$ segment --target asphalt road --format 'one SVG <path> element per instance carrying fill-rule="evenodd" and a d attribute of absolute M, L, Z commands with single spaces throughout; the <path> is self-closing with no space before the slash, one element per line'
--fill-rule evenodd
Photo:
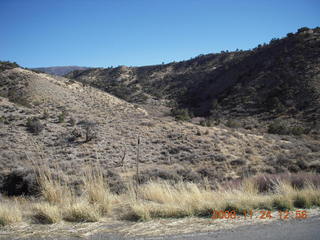
<path fill-rule="evenodd" d="M 123 238 L 115 236 L 110 236 L 96 235 L 89 238 L 92 240 L 105 240 L 109 239 L 116 240 L 120 240 L 124 239 L 129 240 L 167 240 L 171 239 L 178 240 L 207 240 L 211 239 L 222 240 L 277 240 L 281 239 L 282 240 L 315 240 L 320 239 L 320 217 L 316 216 L 308 219 L 302 220 L 278 221 L 268 224 L 260 224 L 245 226 L 227 230 L 219 230 L 214 232 L 204 233 L 198 233 L 182 235 L 175 235 L 159 237 L 135 238 Z"/>
<path fill-rule="evenodd" d="M 170 240 L 209 240 L 213 239 L 218 240 L 280 240 L 320 240 L 320 215 L 303 220 L 277 221 L 267 224 L 260 224 L 243 226 L 232 229 L 218 230 L 218 231 L 203 233 L 195 233 L 180 235 L 174 235 L 158 237 L 140 237 L 136 238 L 125 237 L 113 234 L 100 233 L 85 239 L 92 240 Z M 22 238 L 25 240 L 36 240 L 40 239 L 45 240 L 79 240 L 84 238 L 71 237 L 61 238 L 51 237 L 41 238 L 34 237 L 30 238 Z M 13 238 L 16 240 L 20 238 Z"/>

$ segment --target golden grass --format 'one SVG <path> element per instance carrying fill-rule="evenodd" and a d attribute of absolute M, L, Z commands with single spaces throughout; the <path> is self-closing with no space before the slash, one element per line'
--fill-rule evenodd
<path fill-rule="evenodd" d="M 254 181 L 249 179 L 243 181 L 240 187 L 226 189 L 222 187 L 212 191 L 206 184 L 200 185 L 193 183 L 181 182 L 173 184 L 165 181 L 156 182 L 152 181 L 146 184 L 137 186 L 132 183 L 128 185 L 128 191 L 120 195 L 111 194 L 101 171 L 91 169 L 86 172 L 83 178 L 82 195 L 77 195 L 69 188 L 49 175 L 40 174 L 41 191 L 42 197 L 38 203 L 32 205 L 32 214 L 21 213 L 20 206 L 30 205 L 30 200 L 22 198 L 18 201 L 0 206 L 0 225 L 5 225 L 21 221 L 23 216 L 30 216 L 38 223 L 56 223 L 62 220 L 73 222 L 95 222 L 105 215 L 136 221 L 141 220 L 145 221 L 156 218 L 178 218 L 192 216 L 211 217 L 213 210 L 235 210 L 239 214 L 252 209 L 277 210 L 283 210 L 297 208 L 309 208 L 315 206 L 320 206 L 320 190 L 310 183 L 305 185 L 303 189 L 297 189 L 285 182 L 277 182 L 276 187 L 272 192 L 260 193 Z"/>
<path fill-rule="evenodd" d="M 1 225 L 3 226 L 12 224 L 17 223 L 22 221 L 22 213 L 17 203 L 15 202 L 7 203 L 1 202 L 0 205 L 0 227 Z"/>
<path fill-rule="evenodd" d="M 51 224 L 60 222 L 62 220 L 61 211 L 59 207 L 46 202 L 41 202 L 43 203 L 38 203 L 33 206 L 33 212 L 34 212 L 32 216 L 33 220 L 37 223 L 46 224 Z"/>
<path fill-rule="evenodd" d="M 89 169 L 86 173 L 86 174 L 84 178 L 84 185 L 85 195 L 90 204 L 94 204 L 94 205 L 99 207 L 99 210 L 102 215 L 105 215 L 111 211 L 112 205 L 112 201 L 114 197 L 110 192 L 105 180 L 101 172 L 102 171 L 95 171 L 91 169 Z"/>
<path fill-rule="evenodd" d="M 97 206 L 91 205 L 89 202 L 85 201 L 80 201 L 78 202 L 73 203 L 70 205 L 65 207 L 63 215 L 64 220 L 72 222 L 95 222 L 99 220 L 100 216 L 98 211 Z"/>
<path fill-rule="evenodd" d="M 40 175 L 39 180 L 40 185 L 41 189 L 41 194 L 44 199 L 48 202 L 54 204 L 64 204 L 68 203 L 73 200 L 74 196 L 73 191 L 67 186 L 61 183 L 61 181 L 57 179 L 54 179 L 50 173 L 48 174 L 44 174 Z"/>
<path fill-rule="evenodd" d="M 137 220 L 148 220 L 154 218 L 175 218 L 189 216 L 210 216 L 213 210 L 234 210 L 241 214 L 244 210 L 255 209 L 267 209 L 288 210 L 293 209 L 295 203 L 296 207 L 304 207 L 319 206 L 320 191 L 311 185 L 301 190 L 295 189 L 288 184 L 279 182 L 277 191 L 276 193 L 262 194 L 258 193 L 255 185 L 245 180 L 240 189 L 232 189 L 224 190 L 222 189 L 215 191 L 199 187 L 198 185 L 191 183 L 180 183 L 173 185 L 166 182 L 151 182 L 139 188 L 139 199 L 131 199 L 129 206 L 125 213 L 124 217 L 128 219 Z"/>

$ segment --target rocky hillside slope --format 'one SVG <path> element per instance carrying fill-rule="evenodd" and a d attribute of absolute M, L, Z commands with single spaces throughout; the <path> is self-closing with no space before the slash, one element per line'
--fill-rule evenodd
<path fill-rule="evenodd" d="M 177 122 L 171 118 L 155 117 L 142 108 L 119 99 L 101 90 L 61 77 L 56 77 L 19 68 L 4 67 L 0 73 L 0 173 L 0 180 L 10 172 L 19 167 L 24 169 L 41 164 L 55 169 L 58 176 L 76 185 L 84 171 L 84 166 L 98 164 L 110 179 L 115 192 L 121 189 L 119 174 L 126 180 L 135 174 L 138 148 L 140 153 L 140 167 L 141 181 L 157 177 L 174 180 L 180 179 L 194 181 L 201 181 L 206 177 L 211 183 L 237 178 L 262 172 L 272 173 L 293 172 L 302 170 L 313 171 L 320 171 L 320 142 L 306 136 L 300 137 L 282 136 L 267 134 L 261 134 L 243 129 L 233 129 L 221 125 L 213 127 L 204 127 L 188 122 Z M 139 137 L 141 145 L 136 144 Z M 28 174 L 21 174 L 23 179 Z"/>
<path fill-rule="evenodd" d="M 272 39 L 269 44 L 264 44 L 248 51 L 224 52 L 217 54 L 211 54 L 199 56 L 191 60 L 160 65 L 141 67 L 129 67 L 123 66 L 116 68 L 101 69 L 103 68 L 72 72 L 66 76 L 78 81 L 104 90 L 128 101 L 137 103 L 150 102 L 160 99 L 169 100 L 178 108 L 186 108 L 196 116 L 230 119 L 243 119 L 249 116 L 257 118 L 261 122 L 277 119 L 284 119 L 291 125 L 297 121 L 304 127 L 311 129 L 319 125 L 320 107 L 320 28 L 310 29 L 301 27 L 296 34 L 289 33 L 283 39 Z"/>

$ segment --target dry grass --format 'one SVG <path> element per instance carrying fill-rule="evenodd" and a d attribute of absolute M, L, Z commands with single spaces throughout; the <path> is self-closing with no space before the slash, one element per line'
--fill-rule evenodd
<path fill-rule="evenodd" d="M 58 179 L 54 178 L 52 173 L 50 170 L 46 169 L 42 169 L 42 172 L 40 169 L 39 172 L 40 172 L 38 181 L 39 181 L 41 189 L 41 194 L 44 199 L 48 202 L 54 204 L 64 204 L 69 203 L 73 201 L 74 195 L 73 191 L 67 186 L 64 183 L 63 185 L 60 179 Z"/>
<path fill-rule="evenodd" d="M 63 215 L 64 220 L 72 222 L 95 222 L 99 220 L 100 216 L 98 211 L 97 206 L 91 205 L 89 202 L 85 201 L 80 201 L 75 203 L 74 203 L 66 207 L 65 207 Z"/>
<path fill-rule="evenodd" d="M 244 181 L 240 189 L 221 189 L 214 191 L 204 188 L 192 183 L 179 183 L 174 185 L 164 182 L 152 182 L 139 188 L 139 199 L 132 199 L 124 217 L 133 220 L 148 220 L 154 218 L 164 218 L 192 216 L 210 216 L 213 210 L 234 210 L 241 214 L 243 210 L 256 209 L 267 209 L 290 210 L 294 207 L 307 208 L 313 206 L 319 206 L 320 193 L 319 189 L 310 184 L 303 189 L 297 189 L 286 183 L 278 181 L 276 193 L 260 194 L 254 183 L 249 181 Z"/>
<path fill-rule="evenodd" d="M 114 197 L 110 192 L 105 180 L 101 171 L 92 169 L 88 169 L 85 175 L 84 180 L 84 185 L 85 195 L 90 204 L 94 204 L 94 205 L 99 207 L 99 210 L 102 215 L 105 215 L 110 212 L 110 211 L 112 207 L 112 201 Z"/>
<path fill-rule="evenodd" d="M 17 203 L 15 202 L 11 203 L 7 203 L 1 202 L 0 205 L 0 227 L 1 225 L 3 226 L 12 224 L 17 223 L 22 221 L 22 213 Z"/>
<path fill-rule="evenodd" d="M 259 192 L 259 185 L 254 178 L 244 180 L 235 187 L 222 185 L 217 190 L 212 190 L 208 184 L 199 184 L 184 182 L 173 183 L 162 181 L 153 181 L 137 186 L 132 183 L 128 185 L 128 191 L 120 195 L 111 194 L 107 186 L 104 176 L 97 168 L 86 171 L 83 178 L 82 194 L 77 195 L 59 181 L 47 175 L 40 175 L 42 199 L 39 203 L 32 205 L 33 209 L 32 218 L 38 223 L 56 223 L 62 220 L 73 222 L 96 222 L 103 216 L 107 215 L 128 220 L 148 220 L 156 218 L 177 218 L 193 216 L 210 217 L 213 210 L 235 210 L 240 215 L 244 210 L 259 209 L 273 210 L 271 209 L 283 210 L 297 208 L 309 208 L 315 206 L 320 206 L 320 190 L 318 186 L 310 182 L 304 183 L 303 188 L 293 186 L 289 181 L 274 181 L 272 191 L 264 192 Z M 22 215 L 17 202 L 0 206 L 0 224 L 5 225 L 17 222 L 22 220 Z M 30 204 L 28 198 L 20 201 L 21 206 Z M 24 216 L 28 216 L 24 211 Z"/>
<path fill-rule="evenodd" d="M 61 211 L 59 207 L 55 205 L 50 204 L 45 202 L 41 203 L 38 203 L 34 205 L 33 209 L 34 213 L 32 216 L 32 217 L 36 223 L 47 224 L 51 224 L 60 222 L 62 220 Z"/>

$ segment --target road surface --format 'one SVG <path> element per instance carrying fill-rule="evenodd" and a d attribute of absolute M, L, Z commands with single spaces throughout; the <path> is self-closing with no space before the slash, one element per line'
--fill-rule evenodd
<path fill-rule="evenodd" d="M 277 221 L 267 224 L 258 224 L 240 227 L 232 229 L 214 231 L 214 232 L 203 233 L 199 233 L 180 235 L 175 235 L 159 237 L 133 238 L 126 238 L 114 236 L 102 235 L 96 235 L 91 237 L 90 240 L 134 240 L 167 240 L 171 239 L 176 240 L 209 240 L 213 239 L 220 240 L 257 240 L 255 239 L 264 240 L 315 240 L 320 239 L 320 216 L 316 216 L 303 220 Z"/>
<path fill-rule="evenodd" d="M 170 240 L 212 240 L 210 239 L 220 240 L 280 240 L 320 240 L 320 216 L 318 215 L 304 220 L 275 221 L 267 224 L 258 224 L 243 226 L 231 229 L 218 230 L 213 232 L 201 233 L 193 233 L 181 235 L 174 235 L 158 237 L 125 237 L 114 234 L 103 233 L 99 233 L 86 238 L 69 237 L 61 238 L 52 237 L 40 238 L 35 237 L 23 238 L 12 238 L 15 240 L 39 240 L 37 239 L 46 240 L 97 240 Z"/>

